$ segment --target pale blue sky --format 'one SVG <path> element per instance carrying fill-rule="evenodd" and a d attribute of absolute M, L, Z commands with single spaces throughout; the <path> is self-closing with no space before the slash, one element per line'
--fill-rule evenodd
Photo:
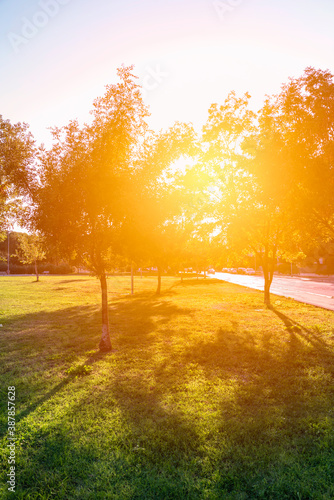
<path fill-rule="evenodd" d="M 204 122 L 211 102 L 222 102 L 231 89 L 240 94 L 249 91 L 253 97 L 254 109 L 260 106 L 265 94 L 278 92 L 281 84 L 290 76 L 299 76 L 307 65 L 334 71 L 334 2 L 330 0 L 190 0 L 122 0 L 0 0 L 0 46 L 1 68 L 0 91 L 0 114 L 14 122 L 25 121 L 29 123 L 37 141 L 49 143 L 50 137 L 47 127 L 64 125 L 71 119 L 87 120 L 95 97 L 103 94 L 105 85 L 115 81 L 116 68 L 122 64 L 135 64 L 135 72 L 146 89 L 145 100 L 150 106 L 151 112 L 150 124 L 156 129 L 169 126 L 176 120 L 191 121 L 199 128 Z"/>

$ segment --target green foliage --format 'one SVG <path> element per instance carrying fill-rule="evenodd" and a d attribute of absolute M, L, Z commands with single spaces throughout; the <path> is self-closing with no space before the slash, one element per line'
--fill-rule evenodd
<path fill-rule="evenodd" d="M 100 344 L 100 350 L 111 350 L 109 331 L 106 272 L 112 270 L 115 264 L 115 256 L 120 253 L 121 230 L 127 215 L 127 191 L 130 180 L 135 170 L 138 151 L 147 128 L 146 119 L 148 111 L 142 100 L 139 87 L 132 72 L 132 67 L 120 67 L 118 71 L 119 83 L 107 86 L 104 96 L 94 101 L 93 122 L 80 128 L 77 122 L 70 122 L 68 126 L 53 131 L 54 143 L 49 151 L 40 150 L 40 164 L 39 177 L 33 191 L 34 209 L 31 219 L 32 226 L 52 244 L 60 249 L 61 254 L 80 259 L 91 272 L 100 279 L 102 295 L 102 336 Z"/>
<path fill-rule="evenodd" d="M 28 130 L 28 125 L 24 123 L 11 124 L 9 120 L 5 120 L 0 114 L 0 231 L 8 227 L 14 220 L 19 218 L 25 214 L 22 205 L 22 196 L 29 194 L 32 169 L 32 161 L 34 157 L 34 143 L 32 135 Z"/>
<path fill-rule="evenodd" d="M 233 252 L 255 254 L 263 269 L 265 281 L 265 301 L 269 304 L 270 298 L 269 292 L 277 257 L 291 261 L 300 261 L 310 249 L 333 237 L 334 198 L 333 153 L 334 138 L 333 123 L 334 101 L 334 89 L 333 74 L 308 67 L 299 79 L 290 79 L 279 95 L 267 98 L 262 108 L 256 115 L 248 109 L 248 95 L 238 99 L 234 93 L 230 94 L 221 107 L 214 103 L 209 110 L 209 116 L 203 131 L 203 160 L 212 174 L 212 199 L 212 215 L 220 229 L 220 241 Z"/>
<path fill-rule="evenodd" d="M 179 258 L 188 236 L 186 225 L 186 212 L 188 199 L 184 187 L 184 173 L 182 169 L 186 161 L 191 160 L 192 155 L 196 155 L 196 138 L 192 126 L 176 122 L 171 128 L 158 134 L 150 134 L 143 145 L 142 151 L 136 167 L 136 171 L 132 178 L 131 191 L 128 195 L 130 209 L 128 215 L 124 232 L 125 252 L 132 260 L 139 261 L 163 268 L 174 265 Z"/>
<path fill-rule="evenodd" d="M 54 143 L 50 151 L 40 151 L 40 183 L 35 186 L 34 194 L 35 210 L 31 223 L 53 244 L 61 247 L 61 253 L 72 257 L 74 252 L 96 276 L 101 276 L 114 265 L 113 261 L 119 247 L 119 233 L 126 215 L 128 201 L 126 197 L 129 180 L 134 171 L 137 151 L 141 139 L 147 128 L 145 121 L 148 112 L 141 99 L 138 86 L 130 68 L 121 67 L 118 71 L 120 83 L 108 85 L 104 96 L 95 100 L 93 111 L 93 121 L 91 125 L 86 125 L 81 129 L 75 120 L 62 129 L 54 129 Z"/>
<path fill-rule="evenodd" d="M 265 127 L 268 132 L 265 138 L 268 144 L 265 154 L 271 158 L 267 168 L 262 168 L 261 176 L 267 179 L 266 184 L 266 189 L 280 190 L 280 197 L 289 196 L 290 200 L 289 206 L 300 230 L 304 232 L 304 239 L 314 239 L 318 237 L 328 239 L 334 237 L 334 204 L 333 200 L 334 182 L 333 168 L 334 134 L 333 118 L 334 108 L 334 75 L 327 70 L 317 70 L 309 66 L 300 78 L 292 78 L 283 86 L 280 94 L 269 99 L 266 104 L 265 111 L 261 117 L 261 128 Z M 274 144 L 274 149 L 269 148 Z"/>
<path fill-rule="evenodd" d="M 40 273 L 46 272 L 49 274 L 69 274 L 73 272 L 73 269 L 68 263 L 64 262 L 63 263 L 55 264 L 45 263 L 39 264 L 38 268 Z M 35 274 L 35 265 L 31 265 L 13 264 L 11 261 L 10 266 L 10 270 L 11 274 Z M 0 262 L 0 272 L 3 272 L 7 271 L 7 262 Z"/>
<path fill-rule="evenodd" d="M 43 247 L 43 240 L 36 234 L 30 234 L 22 233 L 18 235 L 19 248 L 15 254 L 23 264 L 29 264 L 34 263 L 45 259 L 46 253 Z"/>
<path fill-rule="evenodd" d="M 85 376 L 90 374 L 93 368 L 91 367 L 93 366 L 85 365 L 78 366 L 72 365 L 67 371 L 66 369 L 66 373 L 67 375 L 76 376 Z"/>

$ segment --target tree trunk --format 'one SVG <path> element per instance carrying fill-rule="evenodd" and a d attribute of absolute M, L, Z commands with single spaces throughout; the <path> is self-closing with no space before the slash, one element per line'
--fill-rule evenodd
<path fill-rule="evenodd" d="M 265 276 L 264 293 L 264 302 L 269 308 L 270 304 L 270 285 L 268 277 L 268 273 L 266 278 Z"/>
<path fill-rule="evenodd" d="M 37 262 L 35 259 L 35 269 L 36 279 L 37 283 L 39 281 L 39 277 L 38 270 Z"/>
<path fill-rule="evenodd" d="M 269 273 L 269 262 L 268 249 L 266 248 L 265 247 L 264 252 L 261 256 L 261 260 L 264 278 L 264 302 L 269 308 L 270 304 L 270 287 L 271 283 Z"/>
<path fill-rule="evenodd" d="M 161 291 L 161 270 L 159 266 L 158 268 L 158 284 L 157 288 L 156 295 L 160 295 Z"/>
<path fill-rule="evenodd" d="M 275 267 L 276 253 L 276 248 L 273 253 L 273 256 L 270 262 L 269 263 L 269 268 L 268 287 L 268 291 L 270 294 L 270 288 L 273 280 Z M 270 295 L 269 297 L 269 306 L 270 304 Z"/>
<path fill-rule="evenodd" d="M 107 282 L 105 273 L 103 273 L 100 278 L 102 297 L 102 335 L 99 347 L 101 351 L 111 351 L 112 347 L 110 339 L 108 312 Z"/>
<path fill-rule="evenodd" d="M 273 280 L 275 264 L 275 255 L 270 259 L 267 251 L 265 251 L 265 254 L 263 258 L 262 264 L 264 276 L 264 302 L 269 308 L 271 304 L 270 295 L 270 288 Z"/>
<path fill-rule="evenodd" d="M 134 293 L 134 275 L 133 264 L 131 267 L 131 295 L 135 294 Z"/>

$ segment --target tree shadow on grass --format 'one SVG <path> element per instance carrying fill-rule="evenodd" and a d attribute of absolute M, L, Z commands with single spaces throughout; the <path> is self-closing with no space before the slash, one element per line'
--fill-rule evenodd
<path fill-rule="evenodd" d="M 100 317 L 100 309 L 98 305 L 88 305 L 86 306 L 80 306 L 66 307 L 49 311 L 40 311 L 33 313 L 17 315 L 6 318 L 6 329 L 3 333 L 7 335 L 10 341 L 7 348 L 18 347 L 33 347 L 38 351 L 42 351 L 44 347 L 55 348 L 59 346 L 64 347 L 69 347 L 76 346 L 79 354 L 90 345 L 90 338 L 94 330 L 95 336 L 100 329 L 101 320 Z M 20 354 L 17 349 L 17 354 Z"/>
<path fill-rule="evenodd" d="M 181 280 L 173 284 L 171 288 L 175 287 L 186 286 L 190 286 L 209 285 L 220 285 L 224 284 L 224 281 L 212 278 L 205 278 L 201 277 L 198 279 L 194 277 L 190 278 L 184 278 L 181 282 Z"/>
<path fill-rule="evenodd" d="M 183 355 L 184 362 L 191 358 L 193 362 L 198 363 L 209 377 L 219 374 L 224 378 L 234 380 L 238 386 L 236 393 L 241 408 L 240 419 L 243 412 L 251 411 L 252 419 L 255 413 L 260 420 L 261 414 L 267 414 L 267 404 L 279 407 L 281 412 L 286 413 L 292 425 L 291 417 L 297 414 L 301 418 L 305 418 L 311 413 L 326 414 L 331 408 L 333 404 L 333 395 L 328 384 L 334 375 L 334 355 L 333 348 L 319 335 L 278 311 L 272 311 L 282 320 L 287 329 L 277 338 L 276 334 L 263 331 L 261 343 L 255 342 L 251 333 L 234 325 L 233 329 L 219 329 L 215 338 L 209 342 L 198 343 L 190 347 L 188 354 Z M 227 414 L 225 408 L 222 414 Z"/>
<path fill-rule="evenodd" d="M 117 336 L 117 345 L 119 348 L 126 347 L 138 348 L 138 344 L 145 346 L 154 344 L 154 336 L 157 330 L 161 326 L 166 325 L 174 318 L 181 316 L 190 316 L 194 313 L 192 309 L 179 307 L 174 303 L 165 299 L 176 294 L 170 290 L 167 290 L 158 296 L 147 293 L 139 294 L 129 300 L 128 299 L 119 301 L 110 307 L 109 321 L 110 321 L 111 332 L 115 332 Z"/>
<path fill-rule="evenodd" d="M 281 331 L 282 341 L 278 348 L 270 331 L 260 331 L 256 339 L 250 329 L 239 321 L 231 320 L 231 327 L 219 326 L 210 339 L 198 337 L 183 338 L 177 326 L 167 329 L 170 320 L 193 315 L 193 310 L 179 307 L 169 300 L 167 291 L 164 296 L 157 297 L 147 293 L 115 301 L 110 308 L 110 319 L 117 347 L 117 360 L 99 388 L 89 387 L 79 402 L 72 401 L 57 423 L 55 433 L 44 433 L 42 443 L 37 436 L 31 447 L 34 454 L 34 466 L 45 472 L 41 480 L 45 493 L 49 471 L 60 482 L 67 474 L 69 481 L 68 498 L 79 485 L 101 492 L 105 498 L 121 491 L 122 486 L 132 489 L 132 498 L 204 498 L 204 493 L 213 492 L 213 498 L 223 498 L 229 492 L 243 492 L 241 498 L 286 498 L 283 482 L 288 483 L 291 463 L 296 465 L 295 483 L 290 486 L 290 499 L 300 491 L 299 477 L 307 475 L 308 462 L 312 465 L 312 432 L 304 421 L 321 419 L 332 406 L 333 400 L 322 381 L 316 382 L 305 374 L 305 368 L 315 369 L 319 366 L 332 373 L 328 360 L 333 361 L 333 355 L 323 339 L 314 339 L 314 333 L 304 329 L 301 333 L 314 342 L 305 343 L 299 331 Z M 74 380 L 72 374 L 17 416 L 22 419 Z M 91 436 L 93 447 L 76 442 L 81 425 L 87 426 L 86 412 L 88 408 L 94 415 Z M 87 308 L 60 311 L 54 319 L 92 316 L 96 323 L 98 311 Z M 166 343 L 160 352 L 159 342 L 167 335 L 175 341 L 183 340 L 182 349 L 177 342 Z M 87 359 L 85 364 L 94 363 L 104 359 L 96 353 Z M 77 422 L 76 434 L 71 434 L 73 414 Z M 89 345 L 96 344 L 94 335 L 86 337 Z M 293 457 L 294 449 L 303 451 L 301 457 Z M 95 483 L 91 473 L 99 477 L 100 487 Z M 74 342 L 78 338 L 73 331 L 70 340 Z M 320 463 L 325 452 L 316 456 Z M 321 435 L 317 442 L 325 446 Z M 283 315 L 280 319 L 288 322 L 289 318 Z M 310 345 L 317 357 L 311 356 Z M 66 456 L 62 463 L 59 456 Z M 257 495 L 260 488 L 263 496 Z"/>
<path fill-rule="evenodd" d="M 3 371 L 12 374 L 14 379 L 18 375 L 22 379 L 24 373 L 31 375 L 39 373 L 41 380 L 44 373 L 51 369 L 55 371 L 59 366 L 60 374 L 64 371 L 69 362 L 84 356 L 90 350 L 96 348 L 100 337 L 100 312 L 99 307 L 89 306 L 78 306 L 50 312 L 41 312 L 13 318 L 8 320 L 11 330 L 7 331 L 7 336 L 11 343 L 11 350 L 6 357 L 6 366 Z M 152 336 L 159 325 L 165 325 L 174 317 L 181 314 L 186 315 L 192 314 L 190 310 L 181 308 L 165 299 L 174 292 L 167 291 L 158 297 L 148 293 L 144 293 L 131 299 L 127 298 L 117 301 L 109 306 L 112 344 L 116 343 L 116 351 L 123 348 L 138 348 L 138 342 L 147 348 L 155 341 Z M 73 373 L 67 374 L 66 378 L 60 382 L 20 413 L 17 414 L 17 422 L 27 416 L 67 386 L 85 366 L 93 364 L 104 359 L 109 353 L 94 352 L 82 363 L 78 365 Z M 26 352 L 25 364 L 21 362 Z M 22 329 L 22 325 L 26 325 L 26 330 Z M 18 374 L 14 371 L 19 368 Z"/>
<path fill-rule="evenodd" d="M 198 500 L 202 497 L 197 484 L 201 478 L 197 478 L 195 469 L 189 474 L 193 466 L 188 464 L 200 445 L 196 431 L 182 419 L 178 412 L 171 413 L 166 411 L 154 393 L 144 394 L 145 387 L 139 384 L 134 387 L 118 379 L 102 391 L 89 393 L 86 400 L 74 403 L 52 423 L 39 429 L 32 428 L 23 452 L 20 453 L 21 461 L 19 492 L 22 487 L 26 493 L 35 494 L 37 482 L 39 496 L 52 490 L 57 492 L 57 498 L 96 498 L 100 499 L 125 498 L 150 498 L 160 500 L 168 498 L 193 498 Z M 22 455 L 29 466 L 22 470 Z M 180 465 L 188 470 L 187 475 L 178 469 Z M 33 478 L 29 472 L 32 468 L 36 471 Z M 101 415 L 105 416 L 104 423 Z"/>
<path fill-rule="evenodd" d="M 326 349 L 327 345 L 325 341 L 321 339 L 319 335 L 317 335 L 309 329 L 302 325 L 296 321 L 290 318 L 272 306 L 268 308 L 275 313 L 283 322 L 288 332 L 292 334 L 301 336 L 308 342 L 312 344 L 316 347 Z"/>
<path fill-rule="evenodd" d="M 77 366 L 75 370 L 67 374 L 66 378 L 59 383 L 49 391 L 26 408 L 22 411 L 17 413 L 15 417 L 16 424 L 33 412 L 39 407 L 43 404 L 48 401 L 60 391 L 64 388 L 72 381 L 85 372 L 84 368 L 88 366 L 93 366 L 96 362 L 100 361 L 106 357 L 110 353 L 104 353 L 97 351 L 90 355 L 81 365 Z M 0 437 L 3 437 L 7 431 L 7 428 L 4 432 L 0 432 Z"/>
<path fill-rule="evenodd" d="M 292 332 L 282 332 L 283 342 L 278 348 L 270 333 L 264 331 L 257 340 L 251 332 L 235 320 L 231 328 L 220 327 L 212 339 L 191 338 L 181 351 L 169 344 L 156 360 L 156 352 L 147 350 L 142 364 L 136 367 L 124 365 L 115 371 L 99 397 L 98 406 L 111 397 L 126 420 L 130 430 L 129 441 L 137 444 L 144 455 L 146 463 L 153 467 L 154 457 L 161 457 L 161 469 L 167 468 L 171 462 L 181 469 L 187 462 L 193 478 L 198 476 L 203 485 L 212 472 L 216 477 L 207 488 L 220 498 L 229 491 L 241 491 L 248 494 L 244 498 L 286 498 L 286 488 L 290 487 L 292 497 L 303 489 L 306 499 L 309 476 L 312 471 L 312 460 L 319 461 L 319 489 L 326 475 L 323 471 L 325 453 L 314 451 L 315 441 L 312 428 L 306 421 L 318 423 L 326 416 L 333 403 L 333 398 L 322 378 L 316 381 L 309 377 L 307 370 L 317 370 L 318 366 L 332 374 L 333 370 L 328 363 L 329 356 L 333 365 L 333 353 L 321 341 L 310 346 L 316 353 L 316 358 L 310 357 L 310 349 Z M 188 494 L 193 498 L 203 498 L 204 486 L 195 485 L 194 481 Z M 139 351 L 143 338 L 140 333 L 132 345 Z M 326 430 L 317 440 L 320 446 L 326 446 Z M 286 456 L 289 456 L 292 472 L 286 468 Z M 293 467 L 300 472 L 295 475 Z M 264 496 L 256 495 L 261 490 Z"/>
<path fill-rule="evenodd" d="M 46 493 L 50 487 L 57 488 L 57 482 L 62 485 L 66 477 L 64 498 L 79 498 L 78 487 L 100 493 L 95 498 L 122 498 L 123 487 L 125 498 L 130 488 L 135 498 L 202 498 L 195 485 L 197 478 L 193 473 L 193 484 L 177 470 L 181 462 L 185 465 L 189 456 L 194 453 L 200 444 L 195 429 L 176 411 L 166 410 L 161 401 L 161 393 L 150 386 L 144 375 L 134 373 L 132 364 L 115 364 L 110 372 L 106 382 L 97 387 L 87 386 L 85 393 L 77 400 L 69 400 L 69 406 L 55 418 L 55 422 L 40 429 L 31 427 L 27 444 L 30 448 L 29 465 L 37 469 L 39 494 Z M 150 350 L 150 345 L 156 341 L 152 336 L 159 325 L 166 326 L 171 319 L 181 315 L 191 315 L 192 310 L 179 307 L 168 300 L 169 291 L 159 297 L 149 294 L 118 300 L 110 306 L 110 322 L 117 333 L 115 340 L 117 344 L 116 356 L 122 354 L 122 347 L 126 347 L 123 354 L 128 355 L 131 347 L 139 352 L 144 348 L 146 359 L 152 361 L 154 350 Z M 73 372 L 17 415 L 18 423 L 66 388 L 70 382 L 77 383 Z M 120 437 L 115 437 L 115 428 L 101 425 L 100 416 L 105 414 L 108 407 L 112 413 L 115 408 L 122 417 L 122 423 L 126 430 L 125 438 L 121 437 L 124 431 L 116 426 L 116 431 L 120 432 Z M 78 428 L 73 432 L 73 416 L 91 435 L 85 411 L 95 411 L 92 422 L 94 429 L 91 444 L 82 444 L 78 438 Z M 34 482 L 25 468 L 21 473 L 20 483 L 25 485 L 25 491 L 34 493 Z M 66 320 L 78 315 L 84 317 L 90 314 L 90 309 L 72 309 L 59 312 Z M 93 353 L 81 366 L 107 360 L 108 355 Z M 60 317 L 57 313 L 55 319 L 51 313 L 49 320 L 58 321 Z M 98 439 L 94 433 L 102 432 Z M 29 456 L 29 449 L 24 455 Z M 45 315 L 43 322 L 48 321 Z"/>
<path fill-rule="evenodd" d="M 75 283 L 79 285 L 79 287 L 81 283 L 90 281 L 91 283 L 91 279 L 86 279 L 88 278 L 82 279 L 80 277 L 79 275 L 77 279 L 71 279 L 60 281 L 56 284 L 64 284 Z"/>

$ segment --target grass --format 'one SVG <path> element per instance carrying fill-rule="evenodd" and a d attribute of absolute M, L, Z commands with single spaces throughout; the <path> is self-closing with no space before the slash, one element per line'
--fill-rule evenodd
<path fill-rule="evenodd" d="M 30 277 L 0 277 L 0 370 L 1 406 L 0 435 L 2 439 L 0 498 L 35 499 L 202 499 L 334 499 L 334 331 L 333 312 L 273 296 L 273 310 L 265 309 L 261 292 L 214 280 L 179 280 L 164 277 L 162 296 L 155 296 L 156 278 L 136 278 L 136 295 L 130 296 L 130 278 L 112 277 L 108 282 L 113 353 L 101 354 L 96 350 L 100 337 L 100 293 L 98 280 L 87 277 L 61 277 L 47 276 L 37 283 Z M 16 494 L 7 491 L 8 456 L 6 407 L 8 386 L 16 386 Z"/>

